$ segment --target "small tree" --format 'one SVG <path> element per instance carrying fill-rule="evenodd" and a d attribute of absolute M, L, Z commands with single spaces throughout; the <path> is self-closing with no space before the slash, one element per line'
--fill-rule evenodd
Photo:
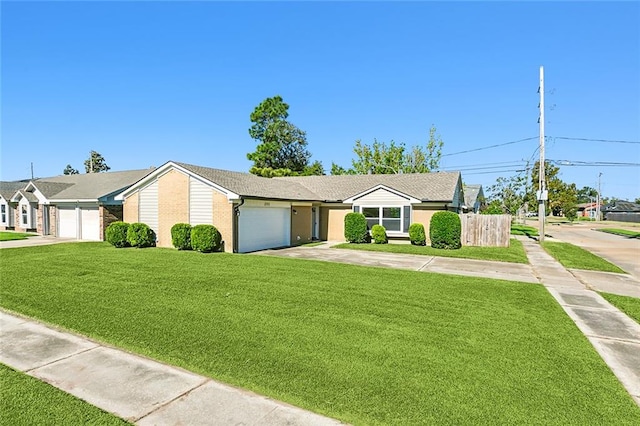
<path fill-rule="evenodd" d="M 84 161 L 85 169 L 86 173 L 93 173 L 106 172 L 110 170 L 110 167 L 106 163 L 105 159 L 97 152 L 92 150 L 90 153 L 90 158 Z"/>
<path fill-rule="evenodd" d="M 63 174 L 66 175 L 72 175 L 79 174 L 79 171 L 71 166 L 72 165 L 68 164 L 67 165 L 63 171 Z"/>
<path fill-rule="evenodd" d="M 346 240 L 351 243 L 363 243 L 367 242 L 368 233 L 367 226 L 366 217 L 361 213 L 349 213 L 345 216 L 344 225 L 344 235 Z"/>
<path fill-rule="evenodd" d="M 441 211 L 435 213 L 432 217 L 430 225 L 430 233 L 431 247 L 442 249 L 459 249 L 461 246 L 461 223 L 459 215 L 455 213 L 447 211 Z"/>

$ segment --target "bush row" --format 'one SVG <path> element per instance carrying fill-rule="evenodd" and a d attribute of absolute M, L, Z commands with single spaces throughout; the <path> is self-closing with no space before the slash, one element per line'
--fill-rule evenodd
<path fill-rule="evenodd" d="M 143 223 L 127 223 L 118 221 L 110 224 L 106 230 L 106 241 L 118 248 L 129 247 L 136 247 L 141 248 L 155 246 L 156 238 L 155 232 L 147 225 Z"/>
<path fill-rule="evenodd" d="M 222 238 L 220 233 L 215 226 L 211 225 L 203 224 L 192 226 L 185 223 L 176 223 L 171 229 L 172 245 L 179 250 L 195 250 L 204 253 L 214 252 L 222 250 Z"/>

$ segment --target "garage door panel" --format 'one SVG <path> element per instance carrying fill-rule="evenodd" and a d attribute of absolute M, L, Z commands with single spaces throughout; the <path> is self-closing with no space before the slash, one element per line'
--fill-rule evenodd
<path fill-rule="evenodd" d="M 239 252 L 247 252 L 290 245 L 290 208 L 250 207 L 240 207 L 239 230 Z"/>
<path fill-rule="evenodd" d="M 58 236 L 64 238 L 77 238 L 77 213 L 75 207 L 68 208 L 58 207 L 58 216 L 59 220 L 58 229 Z"/>
<path fill-rule="evenodd" d="M 81 238 L 85 240 L 100 241 L 100 227 L 99 212 L 98 208 L 81 208 Z"/>

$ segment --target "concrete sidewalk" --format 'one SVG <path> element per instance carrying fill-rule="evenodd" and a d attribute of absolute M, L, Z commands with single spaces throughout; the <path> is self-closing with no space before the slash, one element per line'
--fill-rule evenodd
<path fill-rule="evenodd" d="M 35 236 L 20 240 L 0 241 L 0 249 L 5 248 L 14 248 L 29 247 L 55 244 L 71 242 L 77 242 L 81 241 L 74 238 L 63 238 L 51 236 Z"/>
<path fill-rule="evenodd" d="M 58 331 L 33 321 L 0 311 L 0 362 L 48 383 L 87 402 L 127 420 L 143 425 L 340 425 L 340 422 L 243 390 L 235 388 L 187 371 L 102 345 L 82 337 Z"/>
<path fill-rule="evenodd" d="M 596 292 L 588 288 L 574 275 L 543 250 L 537 242 L 524 238 L 522 242 L 533 269 L 540 281 L 557 301 L 591 343 L 603 359 L 639 406 L 640 404 L 640 325 L 610 304 Z"/>

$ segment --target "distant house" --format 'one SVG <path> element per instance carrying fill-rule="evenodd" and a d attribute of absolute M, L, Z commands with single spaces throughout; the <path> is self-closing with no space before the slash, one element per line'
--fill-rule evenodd
<path fill-rule="evenodd" d="M 483 185 L 476 184 L 472 185 L 463 185 L 464 201 L 463 212 L 468 213 L 479 213 L 481 207 L 484 202 L 485 198 L 482 186 Z"/>
<path fill-rule="evenodd" d="M 605 220 L 629 222 L 640 222 L 640 204 L 626 201 L 614 201 L 601 209 Z"/>
<path fill-rule="evenodd" d="M 369 226 L 380 224 L 385 227 L 389 236 L 407 238 L 410 223 L 421 222 L 428 229 L 431 217 L 436 211 L 445 210 L 460 212 L 463 206 L 461 177 L 459 172 L 415 174 L 315 176 L 265 178 L 246 173 L 216 169 L 169 161 L 123 191 L 115 198 L 123 201 L 123 214 L 125 222 L 144 222 L 156 232 L 158 246 L 171 247 L 171 227 L 176 223 L 211 224 L 217 227 L 223 237 L 225 252 L 249 252 L 264 249 L 295 245 L 314 240 L 344 240 L 344 218 L 348 212 L 359 212 L 365 214 Z"/>
<path fill-rule="evenodd" d="M 597 218 L 598 203 L 582 203 L 577 205 L 577 215 L 580 217 L 588 217 L 593 219 Z M 600 207 L 602 212 L 603 206 L 602 204 Z"/>
<path fill-rule="evenodd" d="M 7 213 L 6 220 L 7 228 L 25 232 L 29 231 L 44 235 L 99 241 L 104 239 L 104 230 L 113 220 L 122 220 L 122 201 L 113 199 L 115 195 L 125 189 L 150 172 L 151 169 L 129 171 L 67 175 L 37 179 L 8 185 L 4 181 L 2 188 L 7 187 L 6 198 L 4 189 L 0 208 L 7 203 Z M 10 215 L 12 209 L 14 214 L 12 223 Z"/>
<path fill-rule="evenodd" d="M 15 205 L 11 201 L 11 199 L 17 191 L 24 188 L 27 183 L 23 181 L 0 181 L 0 230 L 13 230 L 15 227 Z"/>

